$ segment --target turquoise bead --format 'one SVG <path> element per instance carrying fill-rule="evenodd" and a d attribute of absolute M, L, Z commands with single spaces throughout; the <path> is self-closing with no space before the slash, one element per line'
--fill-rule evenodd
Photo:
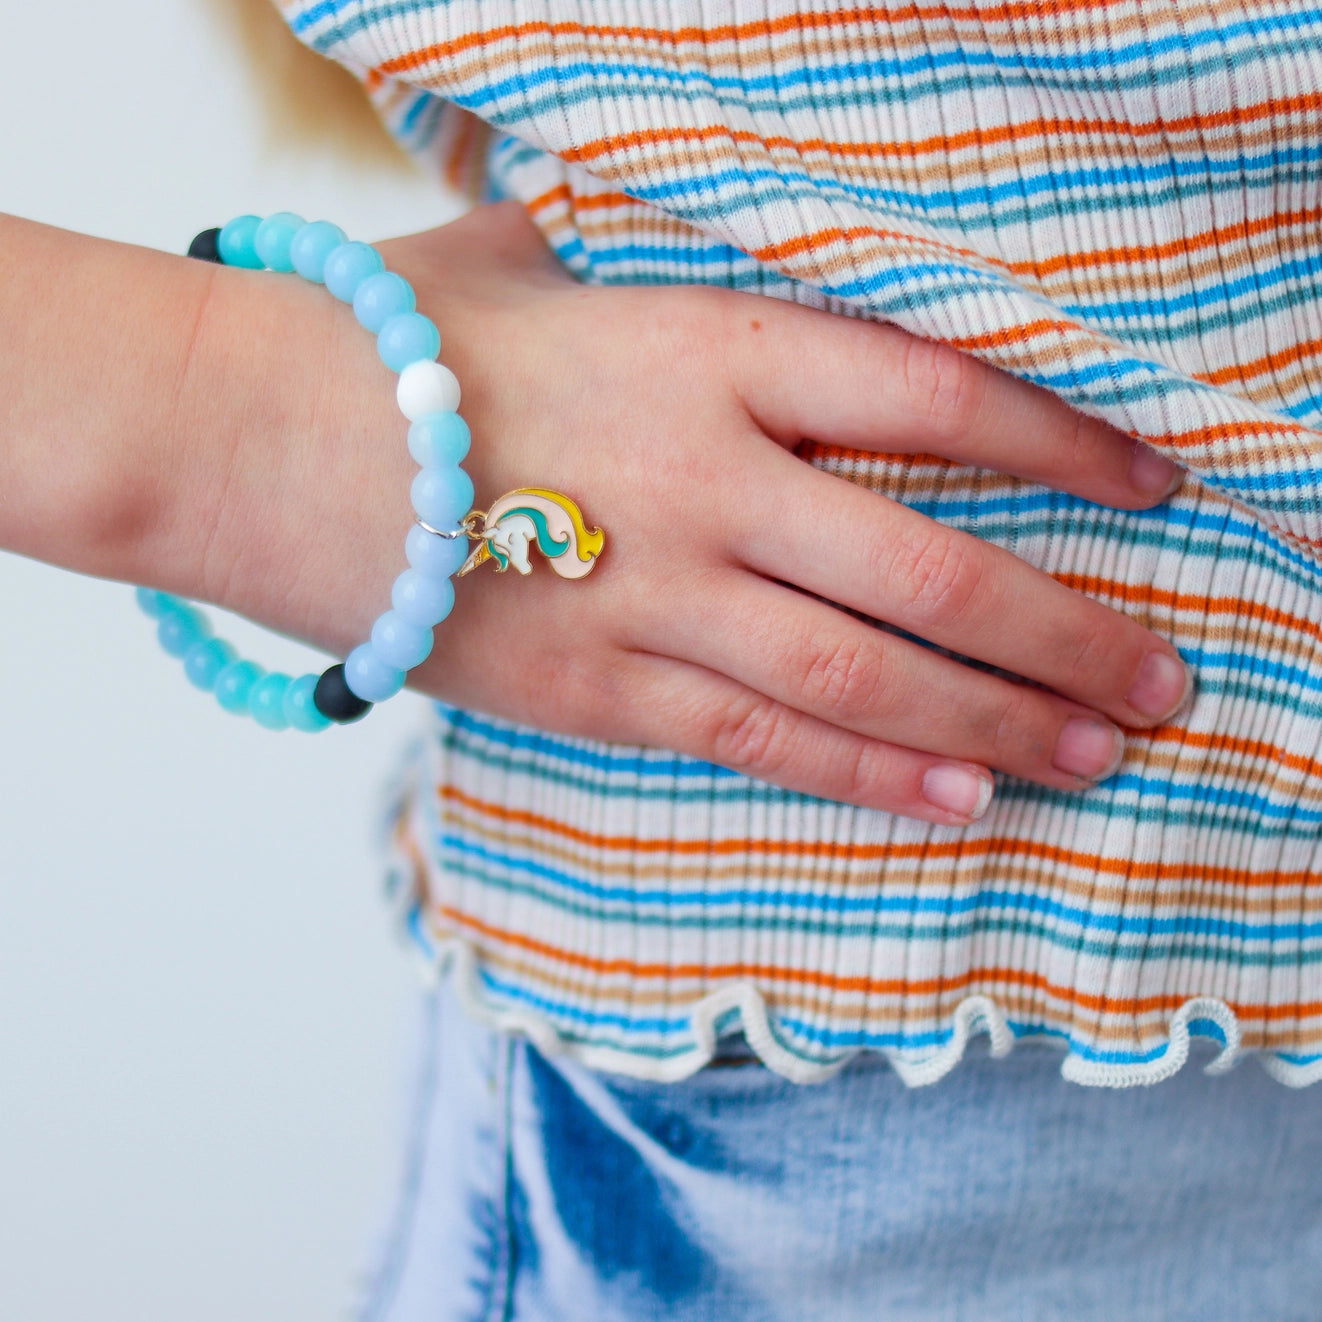
<path fill-rule="evenodd" d="M 184 655 L 183 662 L 186 676 L 190 682 L 203 691 L 213 691 L 218 674 L 237 659 L 237 652 L 233 646 L 221 639 L 211 638 L 195 642 Z"/>
<path fill-rule="evenodd" d="M 148 617 L 159 618 L 168 610 L 185 604 L 181 599 L 170 594 L 140 587 L 135 589 L 135 599 L 138 606 Z"/>
<path fill-rule="evenodd" d="M 441 468 L 460 464 L 469 452 L 471 441 L 470 429 L 464 419 L 454 412 L 436 412 L 426 414 L 411 424 L 408 435 L 408 445 L 410 453 L 419 466 Z"/>
<path fill-rule="evenodd" d="M 411 487 L 411 496 L 414 509 L 421 519 L 433 527 L 444 530 L 455 527 L 473 507 L 474 493 L 473 483 L 464 470 L 456 466 L 447 468 L 423 468 L 415 477 Z"/>
<path fill-rule="evenodd" d="M 389 319 L 397 315 L 414 312 L 416 305 L 415 293 L 408 282 L 394 272 L 382 271 L 365 279 L 358 286 L 353 299 L 353 307 L 356 318 L 363 327 L 373 333 L 378 333 Z"/>
<path fill-rule="evenodd" d="M 455 597 L 454 588 L 448 577 L 444 578 L 429 577 L 412 568 L 398 575 L 392 589 L 392 604 L 395 612 L 410 624 L 431 629 L 446 619 L 453 609 Z"/>
<path fill-rule="evenodd" d="M 160 645 L 167 654 L 176 657 L 183 657 L 195 643 L 209 638 L 212 632 L 210 624 L 202 614 L 185 603 L 179 603 L 164 610 L 159 617 L 157 631 Z"/>
<path fill-rule="evenodd" d="M 350 690 L 365 701 L 375 703 L 384 701 L 398 693 L 403 688 L 406 678 L 405 672 L 388 665 L 377 656 L 370 644 L 364 643 L 355 648 L 344 661 L 345 682 Z"/>
<path fill-rule="evenodd" d="M 359 285 L 370 276 L 381 272 L 384 268 L 384 263 L 379 253 L 369 245 L 355 241 L 342 243 L 325 258 L 323 276 L 326 287 L 335 297 L 346 303 L 352 303 Z"/>
<path fill-rule="evenodd" d="M 229 221 L 221 230 L 217 243 L 219 253 L 225 265 L 249 269 L 260 269 L 264 265 L 255 248 L 255 238 L 262 219 L 253 215 L 241 215 Z"/>
<path fill-rule="evenodd" d="M 290 676 L 277 672 L 264 675 L 253 684 L 248 695 L 249 712 L 258 724 L 269 730 L 280 731 L 288 728 L 289 723 L 284 712 L 284 701 L 286 693 L 292 681 Z"/>
<path fill-rule="evenodd" d="M 390 317 L 381 328 L 377 341 L 379 356 L 386 366 L 397 372 L 401 371 L 410 364 L 422 360 L 435 360 L 440 352 L 441 340 L 439 330 L 429 318 L 417 312 L 407 312 Z"/>
<path fill-rule="evenodd" d="M 315 733 L 327 728 L 333 723 L 317 709 L 314 702 L 314 694 L 319 678 L 316 674 L 304 674 L 291 682 L 286 689 L 283 702 L 284 716 L 289 725 L 302 732 Z"/>
<path fill-rule="evenodd" d="M 251 690 L 265 673 L 262 667 L 248 660 L 237 660 L 224 668 L 215 679 L 214 692 L 219 704 L 224 710 L 233 714 L 247 714 L 249 710 L 248 703 Z"/>
<path fill-rule="evenodd" d="M 383 613 L 374 624 L 370 636 L 370 646 L 378 658 L 388 666 L 406 672 L 419 665 L 430 655 L 433 645 L 432 628 L 411 623 L 393 609 Z"/>
<path fill-rule="evenodd" d="M 408 563 L 422 575 L 435 579 L 447 579 L 458 571 L 472 549 L 466 536 L 452 539 L 438 537 L 415 524 L 406 536 L 405 551 Z"/>
<path fill-rule="evenodd" d="M 314 221 L 303 226 L 293 237 L 290 247 L 290 255 L 294 270 L 302 277 L 314 283 L 323 283 L 325 262 L 330 253 L 346 242 L 346 235 L 341 228 L 328 221 Z"/>
<path fill-rule="evenodd" d="M 264 265 L 271 270 L 286 273 L 294 271 L 291 253 L 292 238 L 307 224 L 303 218 L 291 212 L 280 212 L 263 219 L 254 236 L 254 249 Z"/>

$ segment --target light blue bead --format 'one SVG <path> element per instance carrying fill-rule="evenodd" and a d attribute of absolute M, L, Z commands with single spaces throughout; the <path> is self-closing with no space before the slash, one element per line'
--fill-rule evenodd
<path fill-rule="evenodd" d="M 473 483 L 464 470 L 457 467 L 442 468 L 423 468 L 415 477 L 411 487 L 411 495 L 413 506 L 418 516 L 431 526 L 443 530 L 448 530 L 456 526 L 473 507 L 474 493 Z"/>
<path fill-rule="evenodd" d="M 254 249 L 264 265 L 269 269 L 280 272 L 292 272 L 294 268 L 291 253 L 292 239 L 306 224 L 303 218 L 292 212 L 280 212 L 263 219 L 254 236 Z"/>
<path fill-rule="evenodd" d="M 329 291 L 337 298 L 346 303 L 352 303 L 357 290 L 362 281 L 384 269 L 384 262 L 379 253 L 369 245 L 358 241 L 343 242 L 326 257 L 323 270 L 324 283 Z"/>
<path fill-rule="evenodd" d="M 137 606 L 149 617 L 158 618 L 167 611 L 185 605 L 181 599 L 170 594 L 140 587 L 135 589 L 135 598 Z"/>
<path fill-rule="evenodd" d="M 185 603 L 179 603 L 164 610 L 158 619 L 157 634 L 160 645 L 170 656 L 183 657 L 194 644 L 210 637 L 212 631 L 209 621 L 196 610 Z"/>
<path fill-rule="evenodd" d="M 249 660 L 237 660 L 224 668 L 216 677 L 214 691 L 218 703 L 224 710 L 233 714 L 247 714 L 249 710 L 248 702 L 251 690 L 265 673 L 262 667 Z"/>
<path fill-rule="evenodd" d="M 214 689 L 218 674 L 237 659 L 236 649 L 230 644 L 221 639 L 211 638 L 194 643 L 184 655 L 183 661 L 185 673 L 189 681 L 201 690 L 209 692 Z"/>
<path fill-rule="evenodd" d="M 397 315 L 414 312 L 416 305 L 415 294 L 408 282 L 394 272 L 382 271 L 363 279 L 354 294 L 353 305 L 356 318 L 363 327 L 373 333 L 378 333 L 389 319 Z"/>
<path fill-rule="evenodd" d="M 422 575 L 435 579 L 448 579 L 461 567 L 471 549 L 469 541 L 466 537 L 451 539 L 438 537 L 415 524 L 406 536 L 405 551 L 409 564 Z"/>
<path fill-rule="evenodd" d="M 411 424 L 408 435 L 408 444 L 410 453 L 419 466 L 441 468 L 460 464 L 468 454 L 471 442 L 471 431 L 464 419 L 454 412 L 434 412 L 423 416 Z"/>
<path fill-rule="evenodd" d="M 379 659 L 387 665 L 406 672 L 419 665 L 430 655 L 433 645 L 433 635 L 430 627 L 410 623 L 393 609 L 383 613 L 374 624 L 370 636 L 370 646 Z"/>
<path fill-rule="evenodd" d="M 285 692 L 283 706 L 285 719 L 294 729 L 308 733 L 316 733 L 329 727 L 333 723 L 315 707 L 314 694 L 319 677 L 315 674 L 304 674 L 291 682 Z"/>
<path fill-rule="evenodd" d="M 441 341 L 439 330 L 429 318 L 417 312 L 407 312 L 390 317 L 381 328 L 377 342 L 379 355 L 386 366 L 397 372 L 401 371 L 411 363 L 422 360 L 435 360 L 440 353 Z"/>
<path fill-rule="evenodd" d="M 218 240 L 218 250 L 224 265 L 249 269 L 260 269 L 264 265 L 255 248 L 255 237 L 262 218 L 252 215 L 241 215 L 229 221 L 221 230 Z"/>
<path fill-rule="evenodd" d="M 365 701 L 376 703 L 384 701 L 398 693 L 403 687 L 406 677 L 403 671 L 389 666 L 378 657 L 370 645 L 365 643 L 355 648 L 345 660 L 345 682 L 350 690 Z"/>
<path fill-rule="evenodd" d="M 316 283 L 322 283 L 324 279 L 324 267 L 328 255 L 347 240 L 343 229 L 325 220 L 307 223 L 294 235 L 290 247 L 290 255 L 294 270 L 304 278 Z"/>
<path fill-rule="evenodd" d="M 410 624 L 430 629 L 446 619 L 453 608 L 455 597 L 453 585 L 448 578 L 429 577 L 412 568 L 398 575 L 392 589 L 392 604 L 396 613 Z"/>
<path fill-rule="evenodd" d="M 284 698 L 292 681 L 290 676 L 279 672 L 266 675 L 256 681 L 249 692 L 248 701 L 249 712 L 259 725 L 273 731 L 283 731 L 289 724 L 284 713 Z"/>

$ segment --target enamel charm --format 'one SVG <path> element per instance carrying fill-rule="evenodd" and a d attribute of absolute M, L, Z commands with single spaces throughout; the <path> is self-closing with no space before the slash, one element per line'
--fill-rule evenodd
<path fill-rule="evenodd" d="M 462 577 L 489 560 L 495 561 L 498 573 L 512 566 L 521 576 L 531 573 L 530 550 L 540 551 L 556 574 L 565 579 L 581 579 L 591 572 L 604 546 L 604 532 L 598 527 L 589 531 L 576 504 L 566 496 L 546 489 L 528 488 L 513 491 L 499 498 L 487 511 L 474 510 L 463 521 L 464 529 L 477 543 L 455 577 Z"/>

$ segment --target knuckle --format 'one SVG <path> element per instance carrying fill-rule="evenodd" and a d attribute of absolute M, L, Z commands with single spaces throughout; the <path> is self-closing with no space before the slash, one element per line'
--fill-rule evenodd
<path fill-rule="evenodd" d="M 1068 461 L 1072 473 L 1087 473 L 1097 468 L 1100 454 L 1115 434 L 1111 427 L 1099 420 L 1076 410 L 1070 409 L 1069 414 L 1067 445 Z"/>
<path fill-rule="evenodd" d="M 946 625 L 965 619 L 977 603 L 986 583 L 987 573 L 986 557 L 976 543 L 937 526 L 930 530 L 920 543 L 910 549 L 907 558 L 901 557 L 899 575 L 909 607 L 909 614 L 921 623 Z"/>
<path fill-rule="evenodd" d="M 861 741 L 858 747 L 841 764 L 837 762 L 837 774 L 840 782 L 836 794 L 845 802 L 865 803 L 876 799 L 879 786 L 885 785 L 889 779 L 886 761 L 878 746 L 868 741 Z"/>
<path fill-rule="evenodd" d="M 842 641 L 831 647 L 815 649 L 809 658 L 798 688 L 809 709 L 822 709 L 843 717 L 855 717 L 875 711 L 883 684 L 883 673 L 877 651 L 853 639 Z"/>
<path fill-rule="evenodd" d="M 781 760 L 784 740 L 784 709 L 772 700 L 759 697 L 752 697 L 736 702 L 718 715 L 710 735 L 713 761 L 739 771 L 773 771 Z"/>
<path fill-rule="evenodd" d="M 1117 663 L 1115 640 L 1112 629 L 1103 621 L 1088 621 L 1061 632 L 1057 640 L 1055 660 L 1057 674 L 1049 680 L 1053 688 L 1073 693 L 1090 692 L 1098 688 L 1098 679 L 1126 673 L 1123 666 Z"/>
<path fill-rule="evenodd" d="M 984 405 L 987 387 L 987 372 L 980 363 L 946 344 L 914 337 L 907 341 L 903 354 L 902 377 L 905 391 L 915 412 L 935 434 L 957 443 L 976 426 Z"/>
<path fill-rule="evenodd" d="M 1037 745 L 1042 742 L 1033 733 L 1039 723 L 1036 718 L 1035 704 L 1026 689 L 1006 683 L 1004 691 L 988 707 L 984 720 L 985 736 L 988 746 L 994 753 L 994 759 L 1001 765 L 1021 763 L 1026 748 L 1041 752 Z"/>

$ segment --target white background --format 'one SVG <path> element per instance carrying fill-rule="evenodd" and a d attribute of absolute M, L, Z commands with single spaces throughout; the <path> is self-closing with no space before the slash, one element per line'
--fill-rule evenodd
<path fill-rule="evenodd" d="M 405 696 L 358 726 L 313 737 L 270 733 L 226 715 L 187 685 L 122 586 L 89 581 L 0 553 L 0 1203 L 0 1317 L 10 1322 L 307 1321 L 348 1317 L 366 1252 L 394 1185 L 404 1044 L 417 971 L 391 935 L 380 900 L 372 836 L 381 787 L 422 704 Z M 195 232 L 241 212 L 286 209 L 334 219 L 356 237 L 377 238 L 446 220 L 454 208 L 430 183 L 319 158 L 271 154 L 242 53 L 197 0 L 68 0 L 58 5 L 7 4 L 0 34 L 0 210 L 109 237 L 180 252 Z M 248 627 L 227 628 L 246 655 L 284 667 L 320 659 Z"/>

